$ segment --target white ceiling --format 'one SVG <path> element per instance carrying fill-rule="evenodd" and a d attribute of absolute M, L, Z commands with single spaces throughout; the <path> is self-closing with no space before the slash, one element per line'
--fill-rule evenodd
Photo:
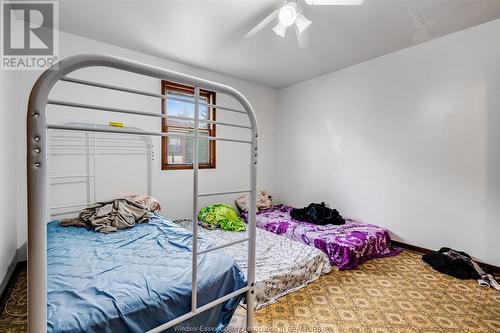
<path fill-rule="evenodd" d="M 500 0 L 366 0 L 362 6 L 307 6 L 302 0 L 298 1 L 305 15 L 314 22 L 309 29 L 309 45 L 304 49 L 299 49 L 294 31 L 289 31 L 285 39 L 277 37 L 271 30 L 272 25 L 252 38 L 244 39 L 245 33 L 280 4 L 279 0 L 65 0 L 60 0 L 60 30 L 134 50 L 177 61 L 276 88 L 282 88 L 322 74 L 337 70 L 444 35 L 495 19 L 500 17 Z"/>

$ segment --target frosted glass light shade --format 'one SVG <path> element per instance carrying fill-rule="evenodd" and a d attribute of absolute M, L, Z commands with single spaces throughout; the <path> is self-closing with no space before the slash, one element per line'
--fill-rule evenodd
<path fill-rule="evenodd" d="M 278 22 L 274 28 L 273 29 L 273 30 L 276 34 L 277 35 L 283 38 L 284 38 L 286 33 L 287 27 L 280 22 Z"/>
<path fill-rule="evenodd" d="M 312 22 L 306 18 L 303 14 L 299 14 L 301 15 L 298 15 L 295 21 L 295 24 L 298 32 L 301 34 L 310 26 Z"/>
<path fill-rule="evenodd" d="M 285 5 L 280 9 L 278 17 L 281 24 L 285 26 L 289 26 L 293 24 L 297 16 L 297 12 L 296 10 L 295 3 L 290 3 Z"/>

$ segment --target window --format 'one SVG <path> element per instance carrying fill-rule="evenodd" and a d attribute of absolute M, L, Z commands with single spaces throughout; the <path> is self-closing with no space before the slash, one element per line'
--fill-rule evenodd
<path fill-rule="evenodd" d="M 168 97 L 162 101 L 162 113 L 173 116 L 177 116 L 194 118 L 194 88 L 189 86 L 179 84 L 166 81 L 161 81 L 162 94 Z M 162 137 L 162 170 L 193 169 L 193 140 L 189 138 Z M 199 131 L 199 136 L 215 136 L 215 124 L 209 124 L 201 120 L 216 120 L 216 109 L 205 105 L 208 104 L 216 105 L 216 96 L 215 92 L 200 90 L 200 99 L 199 112 L 200 116 Z M 199 141 L 199 168 L 203 168 L 207 169 L 216 167 L 216 146 L 215 141 L 201 138 Z M 173 119 L 169 118 L 162 121 L 162 132 L 174 132 L 189 135 L 194 133 L 194 120 Z"/>

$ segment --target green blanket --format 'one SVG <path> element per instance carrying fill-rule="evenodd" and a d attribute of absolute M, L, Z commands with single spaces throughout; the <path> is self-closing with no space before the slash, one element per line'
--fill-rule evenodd
<path fill-rule="evenodd" d="M 202 226 L 210 229 L 221 228 L 222 230 L 233 231 L 246 231 L 246 226 L 245 224 L 232 207 L 224 204 L 213 204 L 201 209 L 198 215 L 198 219 Z"/>

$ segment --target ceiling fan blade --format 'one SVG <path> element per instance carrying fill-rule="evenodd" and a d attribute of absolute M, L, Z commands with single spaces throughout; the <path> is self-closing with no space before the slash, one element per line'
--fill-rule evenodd
<path fill-rule="evenodd" d="M 417 10 L 409 10 L 409 14 L 413 22 L 414 31 L 412 32 L 412 36 L 415 42 L 423 42 L 432 39 L 432 36 L 429 30 L 431 30 L 433 25 L 435 24 L 435 20 L 431 18 L 427 18 L 421 13 Z"/>
<path fill-rule="evenodd" d="M 271 21 L 277 17 L 280 9 L 277 9 L 265 18 L 252 29 L 245 35 L 245 38 L 248 38 L 254 35 L 260 31 L 268 25 Z"/>
<path fill-rule="evenodd" d="M 364 1 L 365 0 L 305 0 L 306 4 L 311 5 L 362 5 Z"/>

